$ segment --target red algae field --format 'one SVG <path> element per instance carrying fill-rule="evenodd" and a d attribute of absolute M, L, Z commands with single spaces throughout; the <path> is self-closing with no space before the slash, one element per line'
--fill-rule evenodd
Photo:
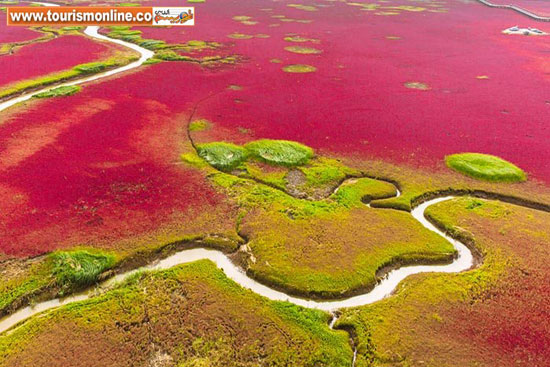
<path fill-rule="evenodd" d="M 30 28 L 6 26 L 6 13 L 0 12 L 0 275 L 0 366 L 180 366 L 400 366 L 549 366 L 550 334 L 546 259 L 550 254 L 550 128 L 550 24 L 509 9 L 490 7 L 478 1 L 442 0 L 213 0 L 184 2 L 169 0 L 119 5 L 194 6 L 194 27 L 119 26 Z M 519 0 L 510 3 L 544 17 L 550 9 L 543 1 Z M 507 34 L 515 26 L 535 32 Z"/>
<path fill-rule="evenodd" d="M 3 70 L 10 70 L 10 72 L 0 74 L 0 88 L 8 84 L 70 69 L 77 65 L 108 58 L 118 51 L 123 50 L 117 46 L 113 46 L 96 42 L 85 37 L 77 35 L 66 35 L 48 41 L 32 43 L 20 48 L 11 54 L 0 57 L 0 68 Z M 58 56 L 63 54 L 63 58 Z"/>

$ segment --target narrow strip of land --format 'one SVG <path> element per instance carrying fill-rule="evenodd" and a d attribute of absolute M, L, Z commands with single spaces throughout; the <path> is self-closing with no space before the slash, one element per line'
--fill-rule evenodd
<path fill-rule="evenodd" d="M 481 3 L 485 5 L 493 8 L 508 9 L 515 11 L 519 13 L 535 20 L 540 21 L 550 22 L 550 17 L 547 17 L 539 15 L 530 11 L 514 5 L 507 5 L 495 4 L 490 2 L 486 0 L 477 0 Z"/>

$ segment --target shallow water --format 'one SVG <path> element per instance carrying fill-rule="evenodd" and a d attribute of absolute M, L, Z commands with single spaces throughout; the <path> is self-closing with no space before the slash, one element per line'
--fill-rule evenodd
<path fill-rule="evenodd" d="M 21 102 L 27 101 L 37 94 L 41 93 L 63 86 L 68 86 L 77 85 L 104 78 L 126 71 L 136 68 L 142 65 L 145 61 L 153 56 L 154 52 L 141 47 L 137 45 L 120 40 L 109 38 L 98 33 L 99 27 L 97 26 L 89 26 L 84 31 L 85 34 L 93 38 L 121 45 L 136 51 L 141 55 L 138 60 L 121 67 L 113 69 L 103 73 L 95 74 L 91 76 L 75 80 L 68 82 L 47 87 L 34 91 L 22 94 L 22 95 L 12 99 L 10 99 L 0 103 L 0 112 Z M 34 3 L 46 6 L 59 6 L 58 4 L 38 2 Z"/>
<path fill-rule="evenodd" d="M 246 275 L 243 269 L 232 263 L 228 256 L 221 252 L 216 250 L 200 248 L 180 251 L 173 255 L 142 268 L 130 271 L 116 276 L 101 284 L 99 288 L 108 288 L 141 270 L 159 270 L 168 269 L 178 265 L 205 259 L 212 261 L 231 279 L 243 287 L 251 290 L 260 295 L 275 301 L 286 301 L 300 306 L 332 312 L 342 308 L 361 306 L 373 303 L 391 295 L 401 281 L 410 275 L 427 272 L 439 272 L 452 273 L 467 270 L 473 266 L 473 256 L 470 250 L 462 243 L 448 236 L 438 229 L 425 218 L 424 213 L 429 206 L 455 198 L 452 196 L 430 200 L 413 209 L 411 214 L 426 228 L 442 236 L 452 243 L 458 253 L 457 257 L 451 264 L 443 265 L 429 265 L 407 266 L 390 271 L 370 292 L 345 299 L 329 301 L 317 301 L 291 296 L 262 284 Z M 87 292 L 61 299 L 55 299 L 24 308 L 0 321 L 0 333 L 5 331 L 22 321 L 41 312 L 67 304 L 84 300 L 94 296 L 96 292 L 95 288 Z"/>
<path fill-rule="evenodd" d="M 463 271 L 473 267 L 473 256 L 469 249 L 462 243 L 448 236 L 433 225 L 425 218 L 424 213 L 427 207 L 454 198 L 450 196 L 427 201 L 412 210 L 412 214 L 423 226 L 445 238 L 454 246 L 458 253 L 457 258 L 449 265 L 432 265 L 406 266 L 389 272 L 370 292 L 345 299 L 330 301 L 314 301 L 288 295 L 284 293 L 270 288 L 247 276 L 243 269 L 237 266 L 221 251 L 200 248 L 181 251 L 171 256 L 140 269 L 133 270 L 116 276 L 100 285 L 101 288 L 107 288 L 141 270 L 157 270 L 168 269 L 174 266 L 204 259 L 211 260 L 231 279 L 243 287 L 249 289 L 258 294 L 275 301 L 287 301 L 303 307 L 318 309 L 331 312 L 338 309 L 366 305 L 380 300 L 392 294 L 399 283 L 409 275 L 427 272 L 444 272 L 449 273 Z M 122 67 L 81 79 L 31 92 L 10 100 L 0 103 L 0 111 L 31 98 L 36 94 L 62 86 L 76 85 L 106 77 L 138 67 L 145 61 L 153 56 L 153 52 L 127 42 L 111 39 L 98 33 L 99 27 L 86 27 L 84 32 L 91 37 L 125 46 L 139 52 L 141 56 L 139 60 Z M 5 318 L 0 321 L 0 333 L 4 332 L 21 322 L 39 313 L 71 303 L 88 299 L 96 295 L 96 288 L 85 292 L 61 299 L 55 299 L 24 308 Z M 58 4 L 38 3 L 47 6 L 56 6 Z M 400 196 L 400 192 L 396 187 L 396 197 Z M 337 321 L 335 316 L 331 326 Z"/>

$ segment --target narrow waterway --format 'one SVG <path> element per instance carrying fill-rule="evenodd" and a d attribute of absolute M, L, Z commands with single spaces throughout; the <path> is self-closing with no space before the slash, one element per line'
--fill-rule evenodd
<path fill-rule="evenodd" d="M 146 49 L 134 44 L 120 40 L 107 37 L 98 33 L 100 27 L 96 26 L 88 26 L 84 31 L 85 34 L 96 39 L 120 45 L 131 49 L 138 52 L 141 55 L 139 59 L 126 65 L 103 72 L 79 79 L 74 80 L 64 83 L 46 87 L 30 92 L 21 95 L 3 102 L 0 102 L 0 112 L 17 104 L 28 100 L 38 94 L 63 86 L 68 86 L 77 85 L 97 80 L 130 70 L 134 69 L 142 65 L 145 61 L 153 56 L 154 52 Z M 58 4 L 38 2 L 33 3 L 45 6 L 59 6 Z"/>
<path fill-rule="evenodd" d="M 370 304 L 391 295 L 401 281 L 410 275 L 419 273 L 432 272 L 440 272 L 449 273 L 460 272 L 471 268 L 474 262 L 473 255 L 466 245 L 446 235 L 427 220 L 424 215 L 425 210 L 430 206 L 454 198 L 449 196 L 430 200 L 414 208 L 411 214 L 416 219 L 427 229 L 436 233 L 443 237 L 453 245 L 458 254 L 452 263 L 444 265 L 422 265 L 406 266 L 390 271 L 370 292 L 345 299 L 326 301 L 310 300 L 289 295 L 260 283 L 254 279 L 249 277 L 242 268 L 234 264 L 227 255 L 219 251 L 205 248 L 199 248 L 180 251 L 164 259 L 155 262 L 145 267 L 120 274 L 101 284 L 99 288 L 108 288 L 138 271 L 145 270 L 159 270 L 168 269 L 178 265 L 205 259 L 212 261 L 231 279 L 243 287 L 251 290 L 260 295 L 275 301 L 286 301 L 300 306 L 332 312 L 342 308 L 355 307 Z M 65 298 L 51 300 L 26 307 L 5 318 L 0 321 L 0 334 L 20 322 L 41 312 L 64 305 L 93 297 L 97 293 L 95 287 L 86 292 Z"/>

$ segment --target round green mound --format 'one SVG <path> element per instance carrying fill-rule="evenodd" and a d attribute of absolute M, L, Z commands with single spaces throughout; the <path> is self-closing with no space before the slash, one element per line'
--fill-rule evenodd
<path fill-rule="evenodd" d="M 314 154 L 312 149 L 304 145 L 295 142 L 283 140 L 275 140 L 263 139 L 248 143 L 245 147 L 253 157 L 270 164 L 291 167 L 305 164 Z"/>
<path fill-rule="evenodd" d="M 201 145 L 197 147 L 198 154 L 211 165 L 216 168 L 223 171 L 229 171 L 235 168 L 247 159 L 247 153 L 244 148 L 233 144 L 222 142 L 214 142 Z"/>
<path fill-rule="evenodd" d="M 472 153 L 464 153 L 451 155 L 445 157 L 447 166 L 459 172 L 471 177 L 487 181 L 496 182 L 518 182 L 525 181 L 527 177 L 525 172 L 513 164 L 498 157 L 486 154 Z"/>

